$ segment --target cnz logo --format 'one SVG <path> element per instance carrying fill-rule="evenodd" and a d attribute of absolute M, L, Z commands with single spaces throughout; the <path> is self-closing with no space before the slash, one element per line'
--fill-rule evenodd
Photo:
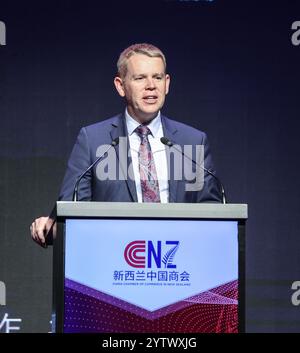
<path fill-rule="evenodd" d="M 165 241 L 162 245 L 162 241 L 157 241 L 155 245 L 154 242 L 150 241 L 141 240 L 137 240 L 129 243 L 126 247 L 124 251 L 124 257 L 126 261 L 131 267 L 138 268 L 152 268 L 155 264 L 157 268 L 161 268 L 163 263 L 164 268 L 168 268 L 173 269 L 177 267 L 173 262 L 176 251 L 177 252 L 179 245 L 179 241 Z"/>

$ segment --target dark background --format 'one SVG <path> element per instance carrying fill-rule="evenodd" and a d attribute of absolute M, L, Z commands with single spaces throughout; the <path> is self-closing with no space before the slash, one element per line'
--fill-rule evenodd
<path fill-rule="evenodd" d="M 233 203 L 249 203 L 249 219 L 247 225 L 247 332 L 300 332 L 299 308 L 291 304 L 291 283 L 300 279 L 299 215 L 300 209 L 299 117 L 300 46 L 291 45 L 292 23 L 300 19 L 300 1 L 145 1 L 47 1 L 0 1 L 0 20 L 5 22 L 7 31 L 6 46 L 0 46 L 0 172 L 0 280 L 5 282 L 7 290 L 7 305 L 0 310 L 0 322 L 5 311 L 12 317 L 22 318 L 21 332 L 48 332 L 50 328 L 52 285 L 52 250 L 39 248 L 30 239 L 29 226 L 35 217 L 48 214 L 57 197 L 68 157 L 80 127 L 102 120 L 122 111 L 125 105 L 114 90 L 113 81 L 118 55 L 128 45 L 138 42 L 150 42 L 161 48 L 166 55 L 171 81 L 171 89 L 162 113 L 207 132 L 218 172 L 226 188 L 229 201 Z"/>

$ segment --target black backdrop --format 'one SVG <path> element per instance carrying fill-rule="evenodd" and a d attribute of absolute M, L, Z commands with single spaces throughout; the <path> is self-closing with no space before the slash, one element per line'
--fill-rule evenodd
<path fill-rule="evenodd" d="M 299 221 L 300 209 L 299 117 L 300 47 L 292 44 L 292 23 L 300 19 L 300 1 L 174 1 L 67 1 L 32 1 L 0 0 L 0 20 L 6 24 L 6 46 L 0 46 L 0 147 L 1 169 L 0 192 L 0 280 L 6 284 L 6 306 L 0 307 L 0 323 L 5 313 L 11 318 L 21 318 L 19 325 L 22 332 L 46 332 L 50 330 L 51 302 L 52 249 L 43 250 L 32 242 L 29 235 L 29 225 L 35 217 L 49 212 L 57 196 L 68 156 L 80 127 L 109 117 L 123 110 L 124 106 L 113 87 L 116 60 L 122 49 L 135 42 L 150 42 L 161 48 L 167 56 L 168 71 L 171 75 L 171 90 L 163 110 L 166 115 L 185 122 L 207 132 L 209 137 L 218 173 L 225 185 L 230 203 L 249 203 L 249 218 L 247 227 L 247 332 L 300 332 L 299 307 L 293 305 L 291 299 L 293 282 L 300 279 Z"/>

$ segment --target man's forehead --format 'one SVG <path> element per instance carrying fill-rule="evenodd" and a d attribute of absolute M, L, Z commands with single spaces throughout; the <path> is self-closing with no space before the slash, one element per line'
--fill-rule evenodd
<path fill-rule="evenodd" d="M 127 63 L 135 66 L 156 65 L 160 65 L 164 66 L 164 63 L 161 57 L 152 57 L 142 54 L 136 53 L 129 58 Z"/>
<path fill-rule="evenodd" d="M 135 54 L 135 55 L 129 58 L 128 60 L 127 67 L 128 71 L 129 71 L 134 74 L 139 73 L 147 73 L 151 71 L 151 73 L 156 72 L 154 73 L 160 74 L 164 73 L 165 70 L 163 60 L 159 57 L 151 57 L 141 54 Z"/>

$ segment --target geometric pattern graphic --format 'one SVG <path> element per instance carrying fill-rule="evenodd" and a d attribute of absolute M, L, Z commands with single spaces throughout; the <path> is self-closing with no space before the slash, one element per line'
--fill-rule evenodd
<path fill-rule="evenodd" d="M 73 333 L 81 332 L 86 333 L 90 332 L 115 333 L 212 333 L 238 333 L 238 281 L 232 281 L 199 294 L 185 299 L 176 303 L 152 312 L 146 310 L 129 303 L 91 288 L 69 279 L 65 279 L 65 303 L 64 332 Z"/>

